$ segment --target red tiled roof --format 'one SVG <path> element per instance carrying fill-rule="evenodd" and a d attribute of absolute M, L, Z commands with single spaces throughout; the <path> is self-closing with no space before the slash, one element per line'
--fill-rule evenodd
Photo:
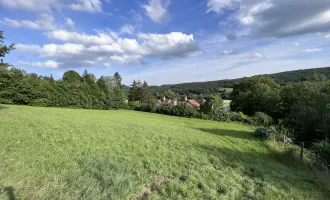
<path fill-rule="evenodd" d="M 188 102 L 192 105 L 198 108 L 200 107 L 200 104 L 196 101 L 192 99 L 189 99 Z"/>

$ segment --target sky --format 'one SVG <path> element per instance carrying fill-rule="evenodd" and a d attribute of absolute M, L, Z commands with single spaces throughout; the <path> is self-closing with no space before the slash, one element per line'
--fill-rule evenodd
<path fill-rule="evenodd" d="M 52 74 L 55 79 L 60 79 L 65 71 L 73 69 L 80 73 L 86 69 L 97 76 L 110 76 L 117 72 L 121 74 L 124 84 L 129 85 L 134 79 L 146 80 L 150 85 L 155 85 L 228 79 L 293 70 L 330 66 L 330 0 L 174 0 L 0 0 L 0 30 L 4 31 L 6 44 L 15 43 L 17 49 L 5 58 L 5 62 L 28 72 L 48 76 Z"/>

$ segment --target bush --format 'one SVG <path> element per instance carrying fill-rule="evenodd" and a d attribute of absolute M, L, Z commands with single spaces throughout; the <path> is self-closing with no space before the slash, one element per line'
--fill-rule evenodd
<path fill-rule="evenodd" d="M 157 107 L 156 112 L 160 114 L 173 115 L 173 109 L 174 105 L 169 104 L 165 104 L 163 105 L 159 105 L 161 106 Z"/>
<path fill-rule="evenodd" d="M 253 118 L 252 120 L 249 116 L 245 115 L 241 112 L 235 113 L 237 112 L 231 112 L 230 114 L 229 112 L 229 117 L 230 121 L 235 122 L 237 122 L 249 124 L 254 124 Z"/>
<path fill-rule="evenodd" d="M 149 103 L 142 103 L 139 108 L 139 111 L 148 112 L 156 112 L 156 108 L 155 104 Z"/>
<path fill-rule="evenodd" d="M 324 140 L 313 144 L 312 147 L 312 149 L 315 155 L 316 159 L 316 163 L 323 168 L 330 168 L 330 145 L 329 140 Z"/>
<path fill-rule="evenodd" d="M 135 110 L 139 111 L 141 106 L 141 103 L 134 101 L 130 102 L 128 104 L 129 109 L 134 110 Z"/>
<path fill-rule="evenodd" d="M 220 121 L 222 122 L 226 122 L 230 121 L 230 113 L 227 112 L 223 110 L 213 110 L 209 115 L 212 120 Z"/>
<path fill-rule="evenodd" d="M 265 126 L 267 127 L 272 125 L 273 123 L 273 119 L 271 117 L 264 113 L 260 112 L 256 112 L 252 119 L 253 119 L 253 120 L 255 124 L 255 125 L 260 126 Z"/>
<path fill-rule="evenodd" d="M 183 117 L 196 118 L 200 117 L 198 112 L 195 108 L 184 103 L 182 103 L 176 106 L 172 107 L 172 115 Z"/>
<path fill-rule="evenodd" d="M 260 127 L 262 128 L 257 128 L 254 134 L 256 137 L 264 140 L 268 140 L 274 138 L 276 136 L 277 132 L 274 128 L 264 127 Z"/>
<path fill-rule="evenodd" d="M 38 106 L 47 107 L 49 104 L 49 100 L 46 98 L 42 98 L 38 99 L 34 99 L 30 101 L 29 105 L 34 106 Z"/>

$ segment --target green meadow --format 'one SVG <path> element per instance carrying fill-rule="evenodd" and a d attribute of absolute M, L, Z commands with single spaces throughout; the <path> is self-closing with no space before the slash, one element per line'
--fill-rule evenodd
<path fill-rule="evenodd" d="M 329 179 L 323 176 L 320 172 L 302 167 L 296 161 L 287 159 L 268 144 L 258 140 L 252 134 L 255 129 L 244 125 L 183 118 L 131 111 L 107 111 L 17 106 L 2 105 L 0 109 L 0 199 L 133 199 L 300 199 L 329 199 L 330 193 Z"/>

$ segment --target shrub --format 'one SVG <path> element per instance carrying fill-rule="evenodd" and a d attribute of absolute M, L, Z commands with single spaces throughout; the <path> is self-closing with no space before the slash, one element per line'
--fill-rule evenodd
<path fill-rule="evenodd" d="M 38 99 L 34 99 L 30 101 L 29 105 L 34 106 L 38 106 L 47 107 L 49 104 L 49 100 L 46 98 L 42 98 Z"/>
<path fill-rule="evenodd" d="M 274 128 L 264 127 L 259 127 L 261 128 L 257 128 L 254 134 L 257 137 L 264 140 L 268 140 L 273 138 L 277 133 L 275 129 Z"/>
<path fill-rule="evenodd" d="M 254 122 L 249 116 L 245 115 L 241 112 L 235 113 L 237 112 L 231 112 L 230 114 L 229 112 L 229 117 L 230 121 L 235 122 L 245 123 L 250 124 L 254 124 Z"/>
<path fill-rule="evenodd" d="M 264 113 L 260 112 L 256 112 L 252 119 L 254 120 L 255 125 L 260 126 L 265 126 L 267 127 L 273 124 L 273 119 L 271 117 Z"/>
<path fill-rule="evenodd" d="M 196 118 L 200 117 L 198 112 L 195 108 L 184 103 L 182 103 L 176 106 L 172 107 L 172 115 L 183 117 Z"/>
<path fill-rule="evenodd" d="M 134 110 L 135 110 L 139 111 L 141 106 L 141 103 L 140 103 L 136 101 L 132 101 L 128 103 L 128 105 L 129 109 Z"/>
<path fill-rule="evenodd" d="M 139 108 L 140 111 L 147 112 L 156 112 L 156 108 L 155 104 L 149 103 L 142 103 Z"/>
<path fill-rule="evenodd" d="M 218 121 L 226 122 L 230 121 L 230 113 L 227 112 L 223 110 L 213 110 L 209 115 L 211 119 Z"/>
<path fill-rule="evenodd" d="M 172 111 L 174 106 L 170 104 L 165 104 L 163 105 L 159 105 L 161 106 L 157 107 L 156 112 L 160 114 L 173 115 L 173 111 Z"/>
<path fill-rule="evenodd" d="M 312 149 L 315 155 L 317 164 L 322 167 L 325 168 L 330 168 L 330 145 L 329 140 L 324 140 L 313 144 L 312 147 Z"/>

